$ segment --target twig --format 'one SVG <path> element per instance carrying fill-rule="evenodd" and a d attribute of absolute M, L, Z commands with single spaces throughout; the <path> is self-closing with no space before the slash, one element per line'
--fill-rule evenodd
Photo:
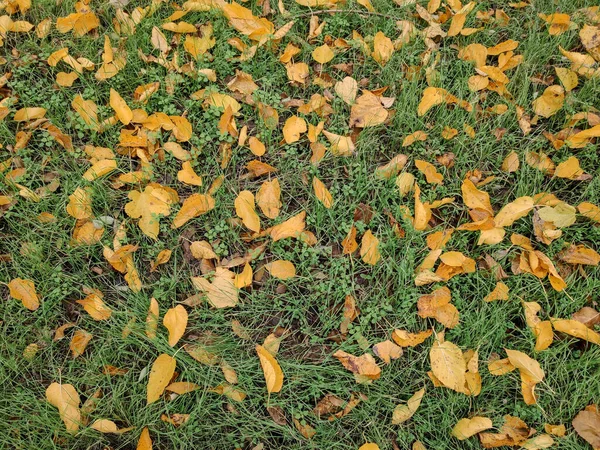
<path fill-rule="evenodd" d="M 291 18 L 292 20 L 298 18 L 311 16 L 332 13 L 338 13 L 355 14 L 368 15 L 382 17 L 395 20 L 403 20 L 402 18 L 381 13 L 368 11 L 364 10 L 348 9 L 329 9 L 323 10 L 313 11 L 296 15 Z"/>

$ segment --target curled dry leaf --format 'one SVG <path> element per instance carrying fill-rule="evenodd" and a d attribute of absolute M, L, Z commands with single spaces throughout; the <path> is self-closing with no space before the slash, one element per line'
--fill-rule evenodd
<path fill-rule="evenodd" d="M 353 373 L 357 383 L 366 384 L 370 383 L 374 380 L 380 379 L 381 370 L 377 365 L 375 360 L 371 355 L 366 353 L 358 357 L 340 350 L 338 350 L 332 355 L 340 361 L 345 368 Z"/>
<path fill-rule="evenodd" d="M 521 382 L 522 392 L 525 403 L 529 405 L 538 403 L 534 392 L 535 386 L 544 379 L 544 372 L 537 361 L 531 358 L 524 353 L 519 351 L 506 349 L 506 352 L 509 360 L 512 365 L 519 370 L 521 377 Z"/>
<path fill-rule="evenodd" d="M 452 435 L 459 440 L 464 440 L 470 438 L 476 434 L 488 429 L 492 428 L 493 425 L 491 419 L 488 418 L 475 416 L 470 419 L 466 418 L 459 420 L 452 430 Z"/>
<path fill-rule="evenodd" d="M 255 348 L 260 361 L 266 383 L 268 393 L 276 393 L 281 391 L 283 385 L 284 375 L 276 359 L 261 345 L 256 345 Z"/>
<path fill-rule="evenodd" d="M 402 356 L 403 352 L 402 348 L 397 345 L 389 340 L 387 340 L 376 344 L 373 347 L 373 353 L 380 358 L 387 364 L 390 364 L 392 359 L 397 359 Z"/>
<path fill-rule="evenodd" d="M 418 391 L 408 400 L 406 404 L 397 405 L 393 411 L 392 420 L 392 425 L 397 425 L 405 422 L 411 418 L 416 412 L 420 405 L 425 392 L 425 388 Z"/>
<path fill-rule="evenodd" d="M 424 342 L 428 338 L 432 335 L 433 331 L 431 330 L 427 330 L 415 333 L 411 333 L 405 330 L 395 329 L 392 334 L 392 338 L 396 344 L 397 344 L 401 347 L 414 347 Z"/>

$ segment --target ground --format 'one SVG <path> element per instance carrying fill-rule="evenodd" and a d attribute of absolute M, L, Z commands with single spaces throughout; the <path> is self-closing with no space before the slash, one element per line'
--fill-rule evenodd
<path fill-rule="evenodd" d="M 419 439 L 427 449 L 482 449 L 477 436 L 459 442 L 450 432 L 461 418 L 488 417 L 499 430 L 506 414 L 516 416 L 543 434 L 545 424 L 566 424 L 566 436 L 554 438 L 554 449 L 591 449 L 570 424 L 587 405 L 600 402 L 600 346 L 557 332 L 549 349 L 535 351 L 536 336 L 525 320 L 523 302 L 538 302 L 542 319 L 569 318 L 584 307 L 598 308 L 599 267 L 560 264 L 559 253 L 572 243 L 599 250 L 600 226 L 578 209 L 575 223 L 562 227 L 560 236 L 546 244 L 535 237 L 532 212 L 506 226 L 506 236 L 498 242 L 478 244 L 479 232 L 455 229 L 475 220 L 463 198 L 465 178 L 489 194 L 494 214 L 515 199 L 547 192 L 574 208 L 584 202 L 600 205 L 599 156 L 593 135 L 583 146 L 553 145 L 545 133 L 559 133 L 572 115 L 599 109 L 600 77 L 577 75 L 579 81 L 556 113 L 536 120 L 527 134 L 518 123 L 518 107 L 531 119 L 537 114 L 532 103 L 550 85 L 562 86 L 554 67 L 575 69 L 559 49 L 585 53 L 578 33 L 585 24 L 599 24 L 581 10 L 595 1 L 476 2 L 464 27 L 482 28 L 472 34 L 423 39 L 427 22 L 416 14 L 416 3 L 372 0 L 372 11 L 351 0 L 330 7 L 340 11 L 310 16 L 315 9 L 284 0 L 285 16 L 274 0 L 267 18 L 276 30 L 295 21 L 280 42 L 251 40 L 217 7 L 167 19 L 183 5 L 134 1 L 122 7 L 130 16 L 137 7 L 152 9 L 129 34 L 115 27 L 120 3 L 33 0 L 32 7 L 9 17 L 36 25 L 48 18 L 53 23 L 46 36 L 38 30 L 5 32 L 0 73 L 10 74 L 1 87 L 0 156 L 0 254 L 0 356 L 2 448 L 135 448 L 145 426 L 156 448 L 280 448 L 357 449 L 367 441 L 385 449 L 408 449 Z M 153 153 L 118 152 L 121 130 L 142 128 L 135 118 L 128 126 L 119 117 L 101 127 L 86 122 L 71 104 L 77 94 L 95 103 L 100 122 L 112 116 L 111 88 L 133 109 L 187 118 L 192 128 L 191 139 L 178 139 L 170 129 L 155 130 Z M 478 352 L 481 393 L 472 395 L 432 385 L 430 349 L 444 340 Z M 507 93 L 469 89 L 469 78 L 477 74 L 472 61 L 458 58 L 459 50 L 475 42 L 489 48 L 509 39 L 519 42 L 514 54 L 524 58 L 508 72 Z M 191 277 L 211 278 L 215 268 L 261 245 L 261 253 L 249 262 L 256 279 L 240 290 L 237 306 L 217 309 L 204 297 L 192 283 Z M 360 383 L 333 355 L 338 349 L 353 355 L 373 354 L 372 345 L 391 339 L 395 329 L 413 332 L 434 329 L 434 335 L 387 364 L 375 355 L 382 374 L 370 383 Z M 431 284 L 415 285 L 416 270 L 430 252 L 427 236 L 454 228 L 444 252 L 460 252 L 477 263 L 477 269 Z M 125 209 L 130 191 L 143 191 L 150 181 L 175 190 L 178 195 L 153 238 Z M 257 208 L 263 234 L 256 238 L 236 213 L 235 201 L 241 191 L 256 193 L 263 183 L 276 177 L 281 187 L 281 212 L 272 220 Z M 385 121 L 364 128 L 348 126 L 352 108 L 335 91 L 334 84 L 349 76 L 384 102 Z M 546 378 L 536 386 L 537 404 L 525 404 L 518 370 L 498 377 L 488 371 L 488 361 L 507 356 L 505 349 L 519 350 L 539 362 Z M 323 133 L 315 139 L 328 149 L 318 162 L 306 134 L 288 144 L 283 134 L 284 122 L 294 114 L 337 135 L 353 137 L 354 152 L 337 157 Z M 512 234 L 524 235 L 556 264 L 567 287 L 555 290 L 546 278 L 515 270 L 514 259 L 524 251 L 510 240 Z M 148 373 L 161 353 L 176 358 L 177 381 L 193 382 L 200 388 L 178 396 L 167 392 L 147 406 Z M 234 119 L 238 134 L 244 126 L 266 146 L 266 154 L 257 157 L 234 133 L 218 127 L 225 108 L 192 95 L 203 88 L 238 98 L 241 109 Z M 70 433 L 45 394 L 51 383 L 71 384 L 88 406 L 76 433 Z M 460 320 L 446 331 L 440 322 L 417 315 L 418 298 L 447 285 Z M 160 27 L 168 21 L 213 26 L 214 45 L 195 61 L 176 34 Z M 413 226 L 414 191 L 402 197 L 395 180 L 399 171 L 414 174 L 424 202 L 453 197 L 455 201 L 433 210 L 433 217 L 420 230 Z M 284 375 L 282 390 L 269 393 L 256 349 L 272 332 L 282 339 L 275 357 Z M 95 64 L 68 87 L 57 84 L 57 72 L 77 72 L 63 60 L 50 66 L 48 57 L 64 46 L 74 58 L 84 57 Z M 531 152 L 545 152 L 557 165 L 574 155 L 587 176 L 556 177 L 531 163 Z M 131 286 L 107 259 L 107 254 L 128 243 L 138 247 L 132 258 L 142 286 Z M 82 177 L 92 163 L 85 146 L 109 148 L 116 154 L 116 171 L 90 181 Z M 416 30 L 383 64 L 366 51 L 379 31 L 395 42 L 407 25 L 410 20 Z M 186 197 L 211 192 L 215 207 L 174 229 L 172 223 Z M 346 415 L 333 421 L 312 411 L 325 394 L 362 400 Z M 99 19 L 98 26 L 81 35 L 56 29 L 56 20 L 89 7 Z M 355 225 L 358 243 L 369 229 L 378 240 L 379 259 L 365 261 L 359 250 L 346 254 L 341 243 Z M 161 319 L 167 310 L 183 303 L 189 316 L 183 337 L 172 347 Z M 192 168 L 202 179 L 201 187 L 180 182 L 176 176 L 183 162 L 162 146 L 174 141 L 191 154 Z M 40 306 L 32 311 L 10 296 L 7 284 L 17 278 L 34 282 Z M 303 212 L 309 234 L 275 241 L 267 229 Z M 292 82 L 280 57 L 289 42 L 300 50 L 292 62 L 306 62 L 310 71 L 305 83 Z M 507 273 L 508 300 L 484 302 L 499 280 L 481 262 L 490 254 Z M 127 64 L 106 81 L 95 77 L 106 53 L 104 35 Z M 427 86 L 439 87 L 470 104 L 470 108 L 444 101 L 419 114 Z M 393 409 L 424 387 L 426 392 L 414 416 L 402 424 L 392 424 Z M 213 391 L 225 382 L 222 360 L 237 373 L 236 387 L 247 395 L 241 402 Z M 98 321 L 75 301 L 88 297 L 97 288 L 111 316 Z M 77 218 L 67 209 L 77 188 L 89 188 L 92 211 Z M 248 97 L 227 87 L 238 70 L 250 75 L 259 88 Z M 264 264 L 278 260 L 292 261 L 296 276 L 282 280 L 265 272 Z M 180 70 L 159 64 L 160 53 L 152 39 L 155 26 L 166 36 L 167 59 L 179 60 Z M 539 14 L 570 14 L 571 24 L 555 36 Z M 155 338 L 148 337 L 146 321 L 151 297 L 159 302 L 159 323 Z M 315 94 L 325 95 L 332 114 L 297 109 Z M 183 344 L 201 344 L 216 358 L 208 365 L 189 356 Z M 119 182 L 119 175 L 141 170 L 144 157 L 152 168 L 151 177 L 132 183 Z M 442 184 L 430 183 L 414 163 L 419 159 L 433 164 L 443 178 Z M 195 259 L 189 248 L 192 241 L 207 241 L 218 258 Z M 345 297 L 352 295 L 360 312 L 342 334 Z M 387 180 L 375 172 L 401 152 L 408 158 Z M 17 110 L 36 107 L 46 109 L 38 124 L 14 119 Z M 93 336 L 81 355 L 73 357 L 72 335 L 81 329 Z M 250 177 L 246 165 L 255 158 L 276 168 L 278 172 Z M 130 431 L 102 434 L 88 425 L 105 418 Z M 335 50 L 333 60 L 317 65 L 311 53 L 326 42 Z M 276 109 L 280 121 L 270 128 L 258 111 L 258 102 Z M 158 82 L 160 87 L 144 102 L 133 99 L 137 86 Z M 313 177 L 323 181 L 334 202 L 329 206 L 314 194 Z M 441 28 L 447 32 L 458 2 L 447 2 L 433 14 L 448 14 Z M 231 39 L 260 47 L 244 61 Z M 93 220 L 87 242 L 74 242 L 77 228 Z M 502 170 L 503 161 L 513 151 L 520 163 L 517 171 Z M 151 272 L 151 264 L 162 250 L 172 250 L 171 258 Z M 186 423 L 177 427 L 162 419 L 177 413 L 190 415 Z M 319 35 L 309 37 L 311 16 L 326 24 Z M 403 148 L 407 135 L 423 130 L 428 137 Z M 258 17 L 266 11 L 263 2 L 242 3 Z M 278 424 L 266 409 L 275 407 L 286 416 Z M 55 331 L 65 323 L 75 324 L 58 340 Z M 51 123 L 62 133 L 58 138 L 42 127 Z M 125 370 L 122 374 L 107 374 L 106 365 Z M 444 127 L 456 129 L 456 137 L 442 136 Z M 238 275 L 245 264 L 228 267 Z M 583 119 L 576 131 L 592 127 Z M 489 56 L 486 64 L 497 65 L 497 56 Z M 239 322 L 247 335 L 231 328 Z M 180 69 L 193 60 L 194 70 Z M 316 432 L 309 440 L 306 424 Z M 210 187 L 221 176 L 223 185 Z M 72 143 L 58 142 L 66 134 Z"/>

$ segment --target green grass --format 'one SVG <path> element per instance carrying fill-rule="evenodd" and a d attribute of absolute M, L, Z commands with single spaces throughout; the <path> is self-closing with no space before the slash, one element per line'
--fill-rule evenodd
<path fill-rule="evenodd" d="M 230 227 L 236 195 L 245 188 L 255 193 L 265 178 L 243 179 L 244 165 L 255 156 L 234 144 L 231 162 L 222 170 L 218 144 L 235 140 L 218 134 L 220 111 L 189 99 L 192 92 L 209 87 L 228 94 L 226 83 L 239 69 L 250 74 L 260 87 L 253 97 L 277 109 L 283 120 L 296 112 L 283 101 L 285 97 L 307 101 L 321 86 L 292 87 L 278 58 L 288 41 L 303 49 L 296 59 L 312 65 L 311 52 L 328 35 L 350 40 L 355 29 L 364 37 L 382 31 L 393 39 L 399 34 L 393 18 L 351 13 L 318 16 L 327 23 L 321 37 L 307 44 L 309 17 L 301 17 L 276 51 L 259 50 L 252 60 L 239 63 L 228 39 L 240 36 L 218 11 L 189 13 L 183 20 L 194 24 L 213 23 L 215 39 L 214 60 L 199 60 L 196 67 L 216 70 L 217 82 L 170 74 L 158 64 L 143 64 L 137 52 L 157 55 L 150 43 L 151 31 L 174 11 L 167 3 L 137 26 L 135 35 L 119 37 L 112 28 L 113 6 L 91 3 L 101 22 L 98 34 L 78 38 L 53 31 L 41 40 L 33 33 L 7 35 L 0 53 L 8 60 L 0 69 L 13 75 L 1 94 L 19 99 L 11 111 L 27 106 L 45 107 L 50 120 L 73 139 L 75 151 L 70 154 L 43 131 L 35 130 L 28 145 L 14 154 L 10 149 L 20 128 L 10 115 L 0 122 L 0 162 L 11 157 L 28 169 L 20 183 L 34 191 L 46 184 L 48 173 L 59 178 L 60 188 L 37 203 L 18 197 L 16 188 L 0 174 L 0 195 L 14 195 L 17 203 L 0 211 L 0 254 L 10 254 L 12 261 L 0 263 L 0 282 L 19 277 L 34 280 L 43 303 L 36 312 L 27 311 L 1 287 L 0 318 L 0 448 L 134 449 L 142 427 L 148 427 L 156 449 L 250 449 L 262 443 L 267 448 L 356 449 L 366 442 L 375 442 L 383 449 L 408 449 L 417 438 L 429 449 L 480 449 L 477 438 L 459 442 L 449 434 L 457 420 L 474 415 L 490 417 L 499 429 L 504 414 L 516 415 L 541 432 L 545 423 L 567 423 L 568 434 L 554 447 L 565 450 L 591 448 L 568 426 L 575 415 L 589 403 L 600 402 L 600 347 L 567 338 L 556 340 L 546 352 L 534 353 L 535 338 L 526 326 L 520 300 L 540 302 L 545 317 L 568 317 L 585 305 L 597 306 L 600 270 L 595 266 L 568 276 L 566 293 L 556 293 L 548 283 L 527 275 L 512 276 L 509 266 L 516 251 L 507 238 L 496 246 L 477 246 L 477 233 L 456 230 L 447 247 L 476 259 L 491 253 L 509 274 L 510 301 L 485 303 L 481 300 L 496 284 L 485 271 L 461 275 L 448 282 L 461 321 L 445 338 L 465 349 L 479 349 L 482 392 L 474 398 L 432 385 L 427 376 L 431 339 L 382 368 L 381 378 L 369 386 L 359 385 L 332 355 L 338 348 L 360 356 L 362 340 L 371 345 L 389 338 L 394 328 L 415 331 L 442 325 L 416 316 L 416 300 L 433 288 L 414 286 L 414 270 L 427 254 L 426 234 L 470 221 L 459 195 L 466 171 L 478 169 L 496 178 L 485 187 L 496 211 L 516 197 L 548 191 L 574 206 L 583 201 L 600 204 L 598 145 L 555 151 L 541 132 L 559 132 L 567 115 L 599 107 L 600 80 L 582 80 L 562 110 L 524 137 L 518 127 L 513 105 L 502 117 L 437 106 L 421 118 L 415 113 L 427 80 L 409 80 L 402 75 L 407 65 L 418 65 L 426 48 L 420 36 L 396 52 L 384 68 L 354 46 L 336 56 L 324 71 L 337 81 L 347 76 L 332 64 L 354 63 L 353 77 L 370 89 L 388 87 L 385 95 L 396 99 L 391 123 L 361 131 L 354 157 L 337 158 L 328 152 L 317 168 L 310 163 L 311 152 L 307 140 L 281 146 L 282 132 L 263 127 L 254 108 L 243 103 L 237 127 L 251 123 L 269 151 L 261 160 L 277 167 L 283 205 L 280 217 L 274 221 L 260 217 L 264 228 L 306 210 L 308 228 L 318 239 L 314 247 L 292 239 L 271 243 L 253 266 L 275 259 L 291 260 L 298 276 L 283 283 L 267 276 L 241 293 L 238 308 L 218 310 L 204 304 L 188 309 L 189 321 L 185 336 L 175 348 L 168 347 L 166 330 L 161 324 L 155 341 L 144 336 L 145 319 L 151 296 L 159 301 L 161 314 L 196 292 L 188 278 L 200 274 L 199 262 L 185 256 L 184 242 L 207 239 L 222 258 L 246 252 L 241 227 Z M 215 196 L 215 209 L 175 230 L 169 228 L 173 216 L 162 219 L 159 240 L 148 239 L 124 212 L 130 187 L 113 189 L 110 176 L 90 183 L 80 177 L 88 167 L 83 145 L 117 148 L 120 124 L 100 134 L 90 131 L 69 105 L 76 93 L 98 104 L 100 118 L 110 117 L 109 90 L 114 87 L 132 107 L 132 93 L 138 85 L 160 80 L 161 87 L 143 109 L 180 116 L 185 110 L 195 132 L 189 144 L 201 150 L 194 167 L 205 183 L 199 190 L 176 182 L 180 163 L 170 155 L 154 164 L 154 181 L 177 190 L 181 198 L 205 190 L 218 175 L 226 180 Z M 523 63 L 508 73 L 514 102 L 530 110 L 531 100 L 546 87 L 532 82 L 530 77 L 554 75 L 553 65 L 567 66 L 557 47 L 583 52 L 575 29 L 556 37 L 549 36 L 537 13 L 574 12 L 577 8 L 595 5 L 593 0 L 545 2 L 515 11 L 506 2 L 479 1 L 465 26 L 477 27 L 476 12 L 501 7 L 512 18 L 507 26 L 483 25 L 486 29 L 469 37 L 447 38 L 440 43 L 437 85 L 473 103 L 479 98 L 466 87 L 473 65 L 458 59 L 455 46 L 478 42 L 490 47 L 507 38 L 521 41 L 515 53 L 524 55 Z M 108 227 L 99 245 L 70 246 L 75 220 L 64 211 L 73 190 L 87 184 L 93 187 L 93 216 L 110 216 L 126 224 L 127 242 L 140 246 L 134 257 L 145 288 L 137 295 L 128 290 L 122 275 L 113 270 L 102 255 L 102 245 L 112 246 L 114 232 Z M 457 202 L 439 209 L 436 228 L 422 233 L 404 222 L 405 238 L 396 238 L 384 211 L 400 219 L 401 207 L 413 208 L 413 197 L 400 198 L 393 180 L 377 180 L 373 170 L 400 152 L 409 154 L 408 170 L 416 176 L 426 201 L 455 195 Z M 102 395 L 89 419 L 107 418 L 133 430 L 122 435 L 101 434 L 85 426 L 74 436 L 67 433 L 56 409 L 45 401 L 45 390 L 51 382 L 72 383 L 84 401 L 100 390 Z M 67 46 L 72 54 L 99 63 L 104 33 L 127 52 L 127 66 L 109 82 L 97 83 L 93 71 L 84 73 L 70 88 L 55 87 L 54 78 L 67 66 L 49 67 L 45 60 L 56 49 Z M 521 396 L 518 373 L 495 378 L 485 368 L 492 352 L 505 356 L 503 348 L 521 350 L 539 361 L 547 376 L 539 388 L 539 405 L 526 406 Z M 147 372 L 161 352 L 175 356 L 180 380 L 198 383 L 200 390 L 146 406 Z M 219 367 L 200 364 L 179 347 L 209 333 L 215 340 L 211 348 L 237 371 L 240 388 L 249 396 L 240 404 L 208 391 L 225 380 Z M 339 253 L 339 246 L 353 223 L 353 211 L 363 202 L 376 213 L 369 225 L 358 222 L 359 233 L 371 229 L 380 240 L 382 258 L 374 267 Z M 281 393 L 268 395 L 255 347 L 278 326 L 288 330 L 277 357 L 286 377 Z M 574 153 L 593 180 L 582 182 L 547 177 L 524 163 L 525 152 L 542 150 L 558 163 Z M 534 244 L 552 258 L 569 241 L 599 249 L 600 228 L 580 219 L 549 246 Z M 348 401 L 353 392 L 368 397 L 346 416 L 331 422 L 310 412 L 328 392 Z M 108 322 L 96 322 L 74 301 L 84 297 L 83 286 L 100 289 L 114 313 Z M 444 186 L 431 187 L 413 165 L 416 158 L 431 162 L 448 151 L 456 155 L 454 168 L 436 167 L 444 176 Z M 47 0 L 36 2 L 23 19 L 32 23 L 73 13 L 73 0 L 56 4 Z M 424 385 L 427 390 L 417 414 L 402 426 L 391 425 L 392 410 Z M 361 312 L 341 345 L 328 338 L 340 328 L 344 298 L 353 295 Z M 337 97 L 330 102 L 335 112 L 327 120 L 325 130 L 347 136 L 350 108 Z M 414 14 L 415 6 L 398 7 L 392 0 L 372 0 L 376 11 L 424 25 Z M 84 355 L 73 360 L 68 343 L 75 329 L 84 329 L 94 335 Z M 309 181 L 317 175 L 332 192 L 336 204 L 329 210 L 317 201 Z M 512 149 L 520 155 L 521 169 L 512 175 L 499 171 L 503 159 Z M 160 420 L 161 414 L 190 413 L 189 423 L 177 428 Z M 150 263 L 165 247 L 174 250 L 170 261 L 151 274 Z M 427 130 L 429 138 L 403 150 L 403 138 L 417 130 Z M 531 214 L 506 231 L 533 236 Z M 318 431 L 312 440 L 305 439 L 292 424 L 294 417 Z M 274 423 L 265 407 L 279 406 L 286 412 L 287 426 Z M 54 329 L 67 322 L 76 323 L 63 340 L 53 342 Z M 118 155 L 119 174 L 137 169 L 137 161 Z M 244 341 L 232 333 L 231 320 L 238 320 L 252 337 Z M 479 104 L 484 109 L 506 101 L 491 91 Z M 109 364 L 129 371 L 123 376 L 102 375 L 102 366 Z M 41 349 L 30 362 L 22 357 L 24 349 L 34 342 Z M 53 214 L 58 221 L 43 225 L 35 218 L 44 211 Z M 440 136 L 445 125 L 460 130 L 450 142 Z M 309 11 L 291 1 L 284 4 L 293 16 Z M 461 131 L 465 122 L 476 129 L 473 140 Z M 277 14 L 270 18 L 278 28 L 289 20 Z M 122 330 L 134 318 L 133 333 L 123 339 Z M 166 80 L 178 81 L 172 94 L 167 93 Z M 493 134 L 498 127 L 508 130 L 500 141 Z M 311 113 L 305 119 L 315 125 L 321 118 Z M 125 10 L 149 3 L 133 0 Z M 260 13 L 254 1 L 243 4 Z M 348 0 L 349 9 L 363 8 Z"/>

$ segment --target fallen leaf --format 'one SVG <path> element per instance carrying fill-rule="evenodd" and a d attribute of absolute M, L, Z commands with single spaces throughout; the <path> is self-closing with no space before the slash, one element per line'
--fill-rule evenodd
<path fill-rule="evenodd" d="M 464 393 L 465 389 L 467 367 L 463 357 L 462 350 L 450 341 L 446 341 L 441 344 L 435 341 L 430 351 L 430 362 L 432 371 L 436 378 L 445 386 L 457 392 Z"/>
<path fill-rule="evenodd" d="M 177 306 L 168 310 L 163 317 L 163 324 L 167 329 L 169 333 L 168 343 L 172 347 L 174 347 L 185 332 L 188 321 L 188 314 L 185 308 L 181 305 L 177 305 Z"/>
<path fill-rule="evenodd" d="M 237 306 L 238 300 L 238 290 L 234 285 L 235 274 L 229 270 L 221 267 L 217 267 L 215 273 L 212 283 L 205 278 L 199 277 L 192 277 L 191 279 L 194 286 L 200 291 L 205 294 L 207 299 L 212 306 L 216 308 L 224 308 Z"/>
<path fill-rule="evenodd" d="M 255 349 L 259 358 L 265 379 L 268 393 L 276 393 L 281 391 L 283 385 L 284 375 L 278 363 L 275 359 L 265 348 L 260 345 L 256 345 Z"/>
<path fill-rule="evenodd" d="M 469 438 L 482 431 L 492 428 L 493 425 L 491 420 L 488 418 L 476 416 L 470 419 L 466 418 L 459 420 L 452 430 L 452 435 L 461 441 Z"/>
<path fill-rule="evenodd" d="M 252 231 L 256 232 L 260 232 L 260 219 L 255 210 L 255 202 L 254 195 L 248 189 L 240 192 L 234 202 L 237 216 L 241 218 L 245 226 Z"/>
<path fill-rule="evenodd" d="M 367 230 L 363 236 L 361 243 L 360 254 L 361 258 L 365 263 L 370 265 L 374 265 L 378 262 L 381 257 L 379 249 L 379 241 L 373 234 L 371 230 Z"/>
<path fill-rule="evenodd" d="M 27 279 L 15 278 L 8 283 L 9 291 L 11 297 L 22 302 L 23 306 L 32 311 L 34 311 L 38 309 L 40 305 L 35 286 L 33 281 Z"/>
<path fill-rule="evenodd" d="M 150 373 L 147 386 L 147 404 L 153 403 L 159 399 L 173 376 L 176 365 L 176 360 L 167 354 L 160 354 L 153 364 Z"/>
<path fill-rule="evenodd" d="M 80 403 L 80 398 L 74 387 L 70 384 L 60 384 L 53 381 L 46 390 L 46 398 L 49 403 L 58 409 L 60 417 L 63 421 L 68 432 L 74 434 L 78 431 L 81 420 L 81 415 L 79 407 Z"/>
<path fill-rule="evenodd" d="M 265 265 L 266 270 L 274 277 L 279 279 L 284 280 L 295 277 L 296 275 L 296 269 L 292 262 L 285 260 L 278 260 L 269 263 Z"/>
<path fill-rule="evenodd" d="M 392 359 L 398 359 L 403 353 L 402 348 L 397 345 L 389 340 L 388 340 L 375 344 L 373 347 L 373 353 L 380 358 L 387 364 L 390 364 Z"/>
<path fill-rule="evenodd" d="M 397 425 L 405 422 L 411 418 L 416 412 L 420 405 L 425 392 L 425 388 L 418 391 L 409 399 L 405 405 L 403 404 L 398 405 L 394 408 L 392 418 L 392 424 Z"/>
<path fill-rule="evenodd" d="M 340 350 L 338 350 L 332 355 L 340 361 L 345 368 L 353 373 L 357 383 L 367 384 L 380 378 L 381 370 L 377 365 L 375 359 L 370 354 L 366 353 L 358 357 Z"/>
<path fill-rule="evenodd" d="M 600 414 L 597 407 L 591 406 L 579 412 L 575 417 L 572 422 L 573 427 L 579 436 L 583 438 L 587 442 L 595 449 L 600 448 Z"/>

